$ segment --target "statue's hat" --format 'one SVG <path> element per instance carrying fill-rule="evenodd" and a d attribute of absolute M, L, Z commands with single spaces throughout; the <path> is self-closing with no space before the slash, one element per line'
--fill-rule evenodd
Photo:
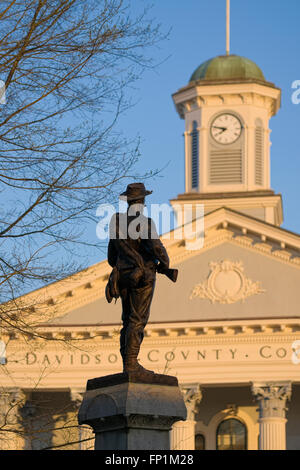
<path fill-rule="evenodd" d="M 125 199 L 125 197 L 128 201 L 132 201 L 140 199 L 152 193 L 153 191 L 146 190 L 146 189 L 143 183 L 131 183 L 130 185 L 129 183 L 125 192 L 121 193 L 120 197 L 121 199 Z"/>

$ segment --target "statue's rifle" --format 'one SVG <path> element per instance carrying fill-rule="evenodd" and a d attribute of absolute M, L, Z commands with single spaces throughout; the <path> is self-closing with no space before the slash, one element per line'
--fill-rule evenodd
<path fill-rule="evenodd" d="M 127 240 L 123 239 L 122 239 L 118 241 L 121 242 L 122 248 L 123 246 L 124 251 L 134 263 L 138 265 L 139 268 L 144 269 L 144 265 L 142 256 L 131 246 L 128 244 Z M 161 274 L 166 275 L 171 281 L 175 283 L 177 281 L 178 273 L 178 269 L 172 268 L 165 268 L 160 265 L 161 264 L 157 264 L 156 269 L 157 272 Z M 146 251 L 150 251 L 149 249 Z"/>

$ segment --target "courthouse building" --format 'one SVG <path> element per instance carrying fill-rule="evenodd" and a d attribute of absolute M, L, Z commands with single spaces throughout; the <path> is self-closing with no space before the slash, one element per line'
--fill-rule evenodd
<path fill-rule="evenodd" d="M 266 80 L 260 68 L 251 60 L 234 55 L 216 57 L 201 64 L 192 75 L 188 84 L 174 93 L 173 98 L 179 117 L 185 120 L 185 192 L 170 201 L 177 213 L 184 204 L 191 204 L 197 219 L 196 206 L 204 207 L 204 243 L 196 249 L 180 233 L 180 227 L 161 237 L 170 255 L 171 266 L 179 269 L 178 281 L 174 285 L 166 277 L 158 275 L 151 313 L 140 355 L 141 364 L 157 372 L 177 376 L 184 396 L 188 412 L 187 420 L 175 424 L 171 433 L 172 449 L 237 449 L 300 449 L 300 365 L 297 354 L 300 344 L 300 236 L 281 227 L 283 220 L 282 197 L 270 188 L 270 119 L 280 110 L 281 90 Z M 27 319 L 38 326 L 38 332 L 48 340 L 28 336 L 27 341 L 17 332 L 5 336 L 7 364 L 1 365 L 1 412 L 9 411 L 15 417 L 20 434 L 14 445 L 19 448 L 92 448 L 92 435 L 89 429 L 76 427 L 76 414 L 88 379 L 120 372 L 122 367 L 119 351 L 121 303 L 107 304 L 104 289 L 111 269 L 105 260 L 73 276 L 26 295 L 22 300 L 26 306 L 34 305 L 27 313 Z M 12 447 L 3 436 L 2 448 Z M 196 227 L 194 219 L 189 226 Z"/>

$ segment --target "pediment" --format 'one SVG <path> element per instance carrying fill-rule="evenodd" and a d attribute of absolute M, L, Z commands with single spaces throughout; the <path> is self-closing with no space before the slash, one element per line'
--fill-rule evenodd
<path fill-rule="evenodd" d="M 299 290 L 300 272 L 298 265 L 292 266 L 275 257 L 267 256 L 262 252 L 252 250 L 233 241 L 222 241 L 218 245 L 179 262 L 175 265 L 179 270 L 178 282 L 174 284 L 162 276 L 158 276 L 154 298 L 152 304 L 150 322 L 172 322 L 271 318 L 300 317 L 300 294 Z M 109 324 L 120 324 L 121 310 L 121 305 L 119 301 L 115 304 L 107 304 L 106 299 L 102 297 L 87 305 L 81 307 L 60 318 L 57 322 L 63 324 L 80 324 L 84 318 L 85 323 L 104 325 Z"/>
<path fill-rule="evenodd" d="M 244 318 L 267 318 L 299 315 L 300 296 L 298 292 L 300 277 L 300 236 L 224 207 L 204 216 L 204 228 L 205 234 L 203 247 L 196 250 L 189 250 L 185 240 L 178 237 L 178 229 L 161 237 L 169 253 L 172 266 L 179 269 L 178 283 L 174 284 L 159 274 L 152 306 L 150 322 L 171 321 L 190 321 Z M 22 297 L 19 301 L 32 310 L 27 313 L 35 321 L 50 324 L 119 324 L 121 312 L 120 300 L 115 304 L 107 304 L 104 294 L 105 287 L 110 268 L 107 262 L 103 261 L 75 275 Z"/>

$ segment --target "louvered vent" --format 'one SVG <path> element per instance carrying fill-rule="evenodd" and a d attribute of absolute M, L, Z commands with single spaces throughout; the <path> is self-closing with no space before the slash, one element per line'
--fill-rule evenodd
<path fill-rule="evenodd" d="M 210 154 L 210 184 L 232 184 L 243 183 L 242 151 L 241 149 L 224 149 L 220 150 L 212 150 Z"/>
<path fill-rule="evenodd" d="M 197 123 L 195 120 L 193 123 L 193 130 L 191 134 L 192 144 L 192 186 L 193 190 L 198 188 L 199 174 L 199 164 L 198 153 L 199 149 L 198 140 L 198 136 Z"/>
<path fill-rule="evenodd" d="M 263 128 L 261 127 L 256 127 L 255 134 L 255 182 L 258 186 L 263 184 L 263 156 L 264 143 Z"/>

